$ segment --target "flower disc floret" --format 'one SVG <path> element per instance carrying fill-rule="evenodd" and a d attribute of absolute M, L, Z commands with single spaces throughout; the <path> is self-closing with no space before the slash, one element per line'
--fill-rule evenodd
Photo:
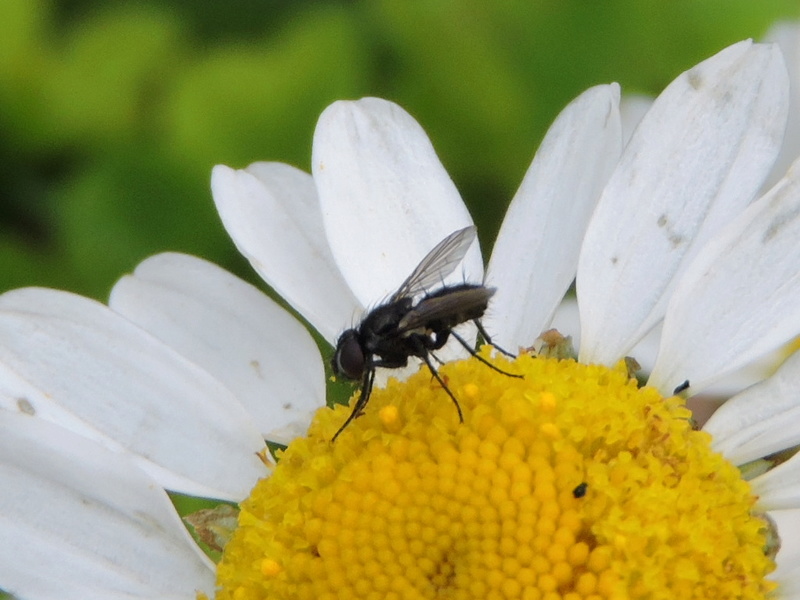
<path fill-rule="evenodd" d="M 485 599 L 764 598 L 774 586 L 765 577 L 775 566 L 764 553 L 766 522 L 754 512 L 754 497 L 735 467 L 709 449 L 709 435 L 692 429 L 689 412 L 680 398 L 662 398 L 654 389 L 638 387 L 622 365 L 614 369 L 523 354 L 514 363 L 495 358 L 503 369 L 525 375 L 522 380 L 496 373 L 474 359 L 444 365 L 440 372 L 465 412 L 463 425 L 444 392 L 424 369 L 404 383 L 392 379 L 384 390 L 375 390 L 365 412 L 331 444 L 331 439 L 349 413 L 347 407 L 319 410 L 306 438 L 295 440 L 282 455 L 273 475 L 259 483 L 242 506 L 239 524 L 218 568 L 219 598 L 238 600 L 276 599 Z"/>

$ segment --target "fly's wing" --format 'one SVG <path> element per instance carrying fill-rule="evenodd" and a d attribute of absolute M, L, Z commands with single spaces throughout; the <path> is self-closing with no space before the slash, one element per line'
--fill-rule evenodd
<path fill-rule="evenodd" d="M 442 282 L 444 278 L 451 274 L 456 267 L 462 260 L 476 236 L 476 226 L 469 226 L 452 233 L 445 238 L 430 251 L 391 297 L 391 302 L 406 297 L 413 297 Z"/>
<path fill-rule="evenodd" d="M 424 298 L 405 315 L 398 323 L 397 334 L 401 336 L 406 333 L 422 328 L 429 329 L 432 325 L 447 328 L 451 328 L 465 322 L 480 318 L 485 311 L 490 298 L 495 293 L 495 289 L 481 286 L 475 286 L 463 289 L 448 290 L 444 293 Z"/>

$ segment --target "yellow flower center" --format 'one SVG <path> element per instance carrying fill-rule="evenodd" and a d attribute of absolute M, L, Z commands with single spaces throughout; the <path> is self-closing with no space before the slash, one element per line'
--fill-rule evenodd
<path fill-rule="evenodd" d="M 451 400 L 424 369 L 405 382 L 390 381 L 384 390 L 375 390 L 363 416 L 355 420 L 332 445 L 331 438 L 350 412 L 346 406 L 319 410 L 306 438 L 295 440 L 283 454 L 272 476 L 259 482 L 242 507 L 238 527 L 218 567 L 218 598 L 238 600 L 429 599 L 685 599 L 764 598 L 775 586 L 764 578 L 775 566 L 765 555 L 765 523 L 753 511 L 754 497 L 735 467 L 709 449 L 709 435 L 691 429 L 690 414 L 678 397 L 663 398 L 651 388 L 638 388 L 622 366 L 616 369 L 525 355 L 510 363 L 495 358 L 504 369 L 525 375 L 522 380 L 498 374 L 474 359 L 444 365 L 440 372 L 462 407 L 465 422 L 460 424 Z"/>

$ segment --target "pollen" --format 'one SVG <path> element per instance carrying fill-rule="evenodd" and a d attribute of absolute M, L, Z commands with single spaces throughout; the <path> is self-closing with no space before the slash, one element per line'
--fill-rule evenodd
<path fill-rule="evenodd" d="M 493 371 L 474 359 L 445 364 L 440 370 L 464 412 L 461 424 L 451 400 L 424 369 L 403 383 L 391 379 L 385 389 L 375 389 L 365 410 L 332 444 L 331 439 L 350 412 L 346 406 L 319 409 L 306 437 L 295 439 L 281 455 L 272 476 L 259 482 L 241 508 L 239 524 L 218 565 L 218 598 L 239 600 L 430 599 L 710 599 L 765 599 L 775 586 L 766 578 L 775 566 L 765 552 L 767 526 L 754 508 L 755 498 L 735 467 L 710 449 L 710 436 L 692 429 L 690 414 L 679 397 L 664 398 L 630 378 L 624 365 L 611 369 L 560 359 L 523 355 L 512 362 L 483 354 L 505 371 L 525 375 L 521 380 Z"/>
<path fill-rule="evenodd" d="M 400 417 L 400 413 L 397 407 L 393 405 L 388 405 L 381 408 L 379 412 L 379 417 L 384 429 L 385 430 L 394 433 L 399 432 L 402 427 L 402 422 Z"/>

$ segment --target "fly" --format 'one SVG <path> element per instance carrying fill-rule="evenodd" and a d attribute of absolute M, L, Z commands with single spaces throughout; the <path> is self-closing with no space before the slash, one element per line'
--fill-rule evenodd
<path fill-rule="evenodd" d="M 460 422 L 464 420 L 458 401 L 439 374 L 430 357 L 440 362 L 432 352 L 443 347 L 451 336 L 479 360 L 494 370 L 510 376 L 521 377 L 501 370 L 479 356 L 466 340 L 452 329 L 471 320 L 488 344 L 492 342 L 480 322 L 495 289 L 480 284 L 464 283 L 444 286 L 431 292 L 426 291 L 444 280 L 460 263 L 476 236 L 476 227 L 468 226 L 447 236 L 429 252 L 388 301 L 370 311 L 357 327 L 346 330 L 338 338 L 332 364 L 335 374 L 362 382 L 360 395 L 351 414 L 333 437 L 333 442 L 350 422 L 362 413 L 370 397 L 377 367 L 390 368 L 404 368 L 412 356 L 424 361 L 433 376 L 451 398 L 457 410 Z"/>

